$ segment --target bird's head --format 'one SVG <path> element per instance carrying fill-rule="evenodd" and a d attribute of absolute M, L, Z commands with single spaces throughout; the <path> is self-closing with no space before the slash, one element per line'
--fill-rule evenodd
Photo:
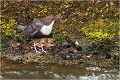
<path fill-rule="evenodd" d="M 50 25 L 53 21 L 56 21 L 62 18 L 59 16 L 50 15 L 46 17 L 41 20 L 42 23 L 46 25 Z"/>
<path fill-rule="evenodd" d="M 52 15 L 50 15 L 46 17 L 48 21 L 49 20 L 56 20 L 54 21 L 61 19 L 63 17 L 59 15 L 56 16 Z"/>

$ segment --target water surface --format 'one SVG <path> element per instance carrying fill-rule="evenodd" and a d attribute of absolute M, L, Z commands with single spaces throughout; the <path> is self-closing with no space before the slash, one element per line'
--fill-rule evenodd
<path fill-rule="evenodd" d="M 6 79 L 59 79 L 76 80 L 109 80 L 107 79 L 111 80 L 115 80 L 119 79 L 118 74 L 119 73 L 118 70 L 120 69 L 113 67 L 102 67 L 94 66 L 72 65 L 67 65 L 51 64 L 53 63 L 49 64 L 41 64 L 35 63 L 23 64 L 12 62 L 8 61 L 10 62 L 2 62 L 1 67 L 1 78 Z"/>

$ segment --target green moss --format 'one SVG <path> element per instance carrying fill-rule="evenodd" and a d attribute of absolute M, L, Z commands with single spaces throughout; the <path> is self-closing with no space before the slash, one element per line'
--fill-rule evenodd
<path fill-rule="evenodd" d="M 89 23 L 85 26 L 82 28 L 82 32 L 89 38 L 92 38 L 96 41 L 100 41 L 104 39 L 108 39 L 113 40 L 111 39 L 117 38 L 115 37 L 119 35 L 119 25 L 118 21 L 113 21 L 108 19 L 104 20 L 105 19 L 100 19 L 94 22 Z"/>
<path fill-rule="evenodd" d="M 1 22 L 2 34 L 2 36 L 9 37 L 13 37 L 16 33 L 15 26 L 17 23 L 14 19 L 10 19 L 8 22 L 2 21 Z"/>
<path fill-rule="evenodd" d="M 53 39 L 56 41 L 61 42 L 59 41 L 64 41 L 68 39 L 68 33 L 65 28 L 61 28 L 58 30 L 54 31 L 53 35 Z"/>

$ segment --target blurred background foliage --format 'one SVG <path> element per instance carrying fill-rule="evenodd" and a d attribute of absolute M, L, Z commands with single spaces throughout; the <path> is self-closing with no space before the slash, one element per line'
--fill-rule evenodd
<path fill-rule="evenodd" d="M 70 34 L 78 35 L 79 37 L 82 35 L 86 36 L 86 38 L 91 39 L 92 39 L 91 43 L 93 43 L 97 44 L 104 40 L 106 41 L 107 39 L 112 41 L 113 42 L 118 46 L 119 45 L 118 41 L 119 35 L 119 12 L 118 14 L 119 6 L 119 1 L 113 1 L 115 0 L 107 1 L 93 0 L 87 1 L 83 0 L 79 1 L 74 0 L 70 0 L 48 1 L 50 0 L 42 1 L 34 1 L 24 0 L 26 1 L 18 0 L 14 0 L 10 1 L 5 0 L 1 1 L 1 12 L 0 16 L 1 18 L 0 25 L 1 23 L 2 42 L 6 40 L 11 40 L 9 39 L 20 41 L 22 41 L 23 37 L 23 34 L 15 28 L 16 23 L 17 24 L 28 25 L 36 18 L 41 18 L 47 16 L 51 14 L 56 15 L 60 15 L 63 17 L 61 21 L 57 21 L 58 24 L 53 25 L 59 27 L 54 27 L 54 29 L 52 33 L 53 34 L 53 38 L 57 41 L 59 41 L 67 39 Z"/>

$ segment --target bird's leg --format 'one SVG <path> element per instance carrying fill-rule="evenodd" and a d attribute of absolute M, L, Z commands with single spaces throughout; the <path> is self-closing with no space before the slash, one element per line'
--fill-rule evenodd
<path fill-rule="evenodd" d="M 47 54 L 47 51 L 44 50 L 43 45 L 41 42 L 40 44 L 42 52 L 43 52 Z M 33 45 L 36 53 L 41 53 L 41 52 L 37 50 L 35 42 L 34 41 L 34 45 Z"/>
<path fill-rule="evenodd" d="M 39 52 L 36 47 L 35 41 L 33 40 L 34 45 L 33 45 L 36 53 L 40 53 Z"/>
<path fill-rule="evenodd" d="M 36 53 L 38 53 L 37 48 L 36 50 L 35 42 L 34 44 L 34 48 Z"/>
<path fill-rule="evenodd" d="M 45 51 L 42 44 L 41 43 L 42 52 L 47 53 L 47 51 Z"/>

